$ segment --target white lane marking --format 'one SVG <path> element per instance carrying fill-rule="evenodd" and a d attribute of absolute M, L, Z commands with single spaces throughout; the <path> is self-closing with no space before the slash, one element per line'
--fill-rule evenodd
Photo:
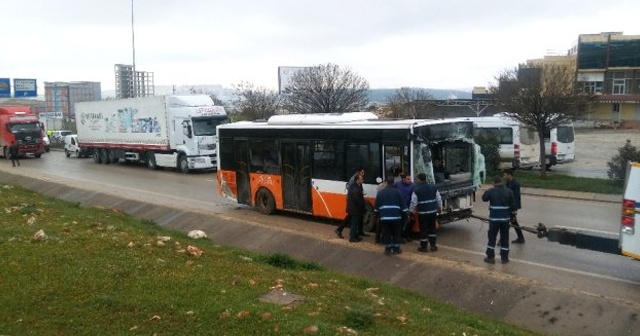
<path fill-rule="evenodd" d="M 573 274 L 583 275 L 622 283 L 640 286 L 640 282 L 618 278 L 606 275 L 572 269 L 565 268 L 557 266 L 549 265 L 518 259 L 510 258 L 511 262 L 516 261 L 525 264 L 553 270 L 561 271 Z M 467 250 L 449 246 L 443 245 L 438 245 L 448 249 L 456 251 L 480 256 L 484 256 L 486 254 L 480 252 Z"/>

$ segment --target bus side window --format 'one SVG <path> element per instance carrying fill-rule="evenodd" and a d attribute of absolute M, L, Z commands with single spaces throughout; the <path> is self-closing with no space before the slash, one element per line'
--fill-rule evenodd
<path fill-rule="evenodd" d="M 313 145 L 313 171 L 312 169 L 313 178 L 321 179 L 334 180 L 340 181 L 346 179 L 343 175 L 344 170 L 343 149 L 343 142 L 339 141 L 315 141 Z"/>
<path fill-rule="evenodd" d="M 380 143 L 375 143 L 347 143 L 345 154 L 345 164 L 347 179 L 351 177 L 356 170 L 362 166 L 365 170 L 365 183 L 370 184 L 376 184 L 376 177 L 382 176 L 381 157 L 381 147 Z"/>
<path fill-rule="evenodd" d="M 276 141 L 272 140 L 256 140 L 251 147 L 250 160 L 250 172 L 257 173 L 265 173 L 270 174 L 278 173 L 280 169 L 278 151 Z"/>

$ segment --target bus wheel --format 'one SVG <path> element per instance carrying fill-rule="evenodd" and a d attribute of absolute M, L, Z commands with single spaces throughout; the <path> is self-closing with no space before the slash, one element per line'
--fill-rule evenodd
<path fill-rule="evenodd" d="M 258 191 L 256 198 L 256 203 L 255 201 L 256 206 L 261 213 L 268 215 L 275 213 L 275 200 L 273 196 L 269 190 L 263 188 Z"/>
<path fill-rule="evenodd" d="M 96 148 L 96 149 L 93 150 L 93 158 L 95 163 L 101 163 L 101 158 L 100 154 L 101 150 Z"/>
<path fill-rule="evenodd" d="M 375 230 L 376 226 L 376 220 L 374 211 L 373 207 L 369 201 L 365 202 L 365 213 L 363 217 L 363 231 L 367 232 L 371 232 Z"/>

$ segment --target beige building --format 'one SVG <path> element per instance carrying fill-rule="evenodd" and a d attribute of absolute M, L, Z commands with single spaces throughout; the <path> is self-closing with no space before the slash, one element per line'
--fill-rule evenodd
<path fill-rule="evenodd" d="M 578 90 L 596 95 L 595 101 L 591 106 L 588 118 L 592 120 L 599 120 L 610 121 L 623 127 L 640 127 L 640 35 L 625 35 L 621 32 L 607 32 L 598 34 L 584 34 L 580 35 L 576 44 L 568 53 L 576 58 L 576 82 Z"/>

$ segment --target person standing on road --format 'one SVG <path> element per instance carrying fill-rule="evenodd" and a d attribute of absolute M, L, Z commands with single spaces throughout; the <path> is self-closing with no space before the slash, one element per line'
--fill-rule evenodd
<path fill-rule="evenodd" d="M 408 210 L 406 206 L 402 195 L 398 189 L 394 186 L 394 176 L 387 176 L 386 180 L 387 186 L 377 193 L 374 210 L 379 220 L 379 225 L 381 225 L 382 233 L 381 241 L 385 246 L 384 255 L 399 254 L 403 252 L 400 246 L 402 239 L 401 234 L 402 228 L 402 224 L 407 215 Z"/>
<path fill-rule="evenodd" d="M 489 219 L 488 242 L 486 250 L 486 256 L 483 261 L 491 264 L 495 264 L 495 251 L 497 235 L 500 233 L 500 255 L 503 264 L 509 262 L 509 225 L 510 215 L 514 208 L 514 198 L 511 190 L 501 184 L 501 179 L 497 176 L 493 181 L 493 188 L 486 190 L 482 196 L 482 200 L 489 203 Z"/>
<path fill-rule="evenodd" d="M 13 141 L 9 149 L 10 157 L 12 164 L 13 167 L 20 166 L 20 163 L 19 158 L 20 152 L 19 154 L 20 149 L 19 145 L 17 141 Z"/>
<path fill-rule="evenodd" d="M 363 181 L 363 175 L 355 175 L 355 181 L 351 186 L 348 192 L 347 199 L 347 217 L 349 217 L 351 222 L 350 229 L 350 237 L 349 242 L 353 243 L 362 241 L 359 235 L 362 226 L 362 222 L 365 211 L 365 202 L 362 185 Z"/>
<path fill-rule="evenodd" d="M 403 197 L 405 203 L 405 207 L 409 208 L 413 192 L 413 183 L 411 177 L 403 173 L 400 175 L 401 179 L 395 183 L 395 187 L 400 191 Z M 413 225 L 413 221 L 410 220 L 408 215 L 403 224 L 402 231 L 402 235 L 405 241 L 409 242 L 411 241 L 411 237 Z"/>
<path fill-rule="evenodd" d="M 426 254 L 428 245 L 431 244 L 431 251 L 437 251 L 436 240 L 437 240 L 436 229 L 436 222 L 437 216 L 442 208 L 442 199 L 437 189 L 434 184 L 428 184 L 426 181 L 426 173 L 421 173 L 417 175 L 417 182 L 412 193 L 410 209 L 417 212 L 420 230 L 420 246 L 417 250 Z"/>
<path fill-rule="evenodd" d="M 352 176 L 349 180 L 346 185 L 347 195 L 348 196 L 348 192 L 355 183 L 357 176 L 364 178 L 365 173 L 365 169 L 363 167 L 359 167 Z M 336 235 L 340 238 L 344 238 L 342 232 L 346 226 L 351 225 L 351 219 L 349 215 L 348 210 L 345 217 L 338 227 L 335 231 Z M 359 235 L 369 236 L 363 232 L 363 228 L 359 228 Z M 348 206 L 348 197 L 347 198 L 347 208 Z M 362 184 L 360 184 L 360 188 L 362 189 Z"/>
<path fill-rule="evenodd" d="M 517 238 L 511 242 L 517 244 L 522 244 L 526 242 L 521 229 L 517 220 L 517 212 L 521 207 L 521 198 L 520 185 L 516 179 L 514 178 L 514 174 L 513 170 L 506 170 L 503 174 L 503 178 L 505 182 L 506 187 L 512 191 L 514 198 L 514 209 L 511 213 L 510 218 L 511 227 L 512 225 L 517 235 Z"/>

